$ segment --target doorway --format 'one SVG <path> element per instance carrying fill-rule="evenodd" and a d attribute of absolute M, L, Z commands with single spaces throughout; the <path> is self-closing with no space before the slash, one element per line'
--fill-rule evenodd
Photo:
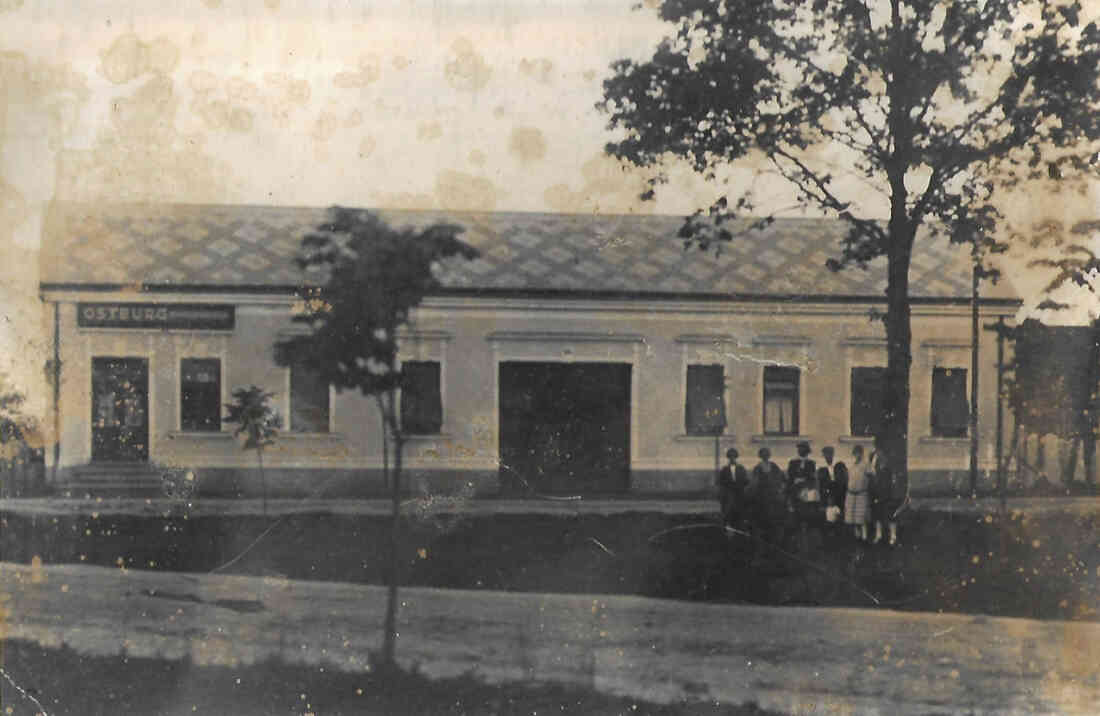
<path fill-rule="evenodd" d="M 92 407 L 92 461 L 97 462 L 145 462 L 149 457 L 148 382 L 148 360 L 144 358 L 97 357 L 92 359 L 92 383 L 91 387 Z"/>
<path fill-rule="evenodd" d="M 503 490 L 517 493 L 580 494 L 623 492 L 629 488 L 631 397 L 631 368 L 630 364 L 610 363 L 503 362 L 499 367 L 499 398 L 501 481 Z"/>

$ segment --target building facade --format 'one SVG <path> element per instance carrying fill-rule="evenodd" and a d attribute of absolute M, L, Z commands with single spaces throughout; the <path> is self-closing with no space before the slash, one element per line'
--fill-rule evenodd
<path fill-rule="evenodd" d="M 784 460 L 800 440 L 834 446 L 843 460 L 855 444 L 871 444 L 886 362 L 883 310 L 884 265 L 830 272 L 824 262 L 838 251 L 845 226 L 821 219 L 779 220 L 762 232 L 741 235 L 720 251 L 684 250 L 677 217 L 380 212 L 391 224 L 424 226 L 443 219 L 464 226 L 463 238 L 482 254 L 476 261 L 449 261 L 437 268 L 443 289 L 425 300 L 402 337 L 400 357 L 418 388 L 401 399 L 401 418 L 410 437 L 404 459 L 412 489 L 432 493 L 690 493 L 706 489 L 714 480 L 715 451 L 737 446 L 748 464 L 762 445 Z M 319 209 L 183 205 L 91 207 L 57 204 L 45 224 L 41 292 L 61 371 L 55 414 L 61 440 L 47 471 L 61 491 L 105 475 L 152 481 L 165 467 L 192 469 L 202 494 L 241 494 L 257 490 L 256 457 L 236 440 L 223 408 L 234 389 L 256 384 L 273 394 L 283 427 L 264 459 L 271 491 L 296 495 L 376 494 L 384 490 L 383 467 L 392 458 L 373 399 L 322 385 L 303 369 L 278 367 L 272 346 L 293 331 L 298 291 L 307 281 L 292 262 L 302 236 L 325 219 Z M 965 480 L 969 461 L 970 268 L 966 249 L 928 236 L 914 258 L 910 460 L 914 489 Z M 997 370 L 995 334 L 983 330 L 979 350 L 980 467 L 992 471 Z M 1020 304 L 1004 284 L 983 288 L 980 321 L 1011 320 Z"/>

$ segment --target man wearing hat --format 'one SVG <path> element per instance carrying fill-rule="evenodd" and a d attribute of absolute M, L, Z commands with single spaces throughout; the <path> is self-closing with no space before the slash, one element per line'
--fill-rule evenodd
<path fill-rule="evenodd" d="M 722 468 L 718 476 L 718 495 L 723 521 L 726 526 L 739 526 L 746 516 L 745 489 L 748 483 L 748 474 L 745 468 L 737 462 L 739 455 L 737 449 L 731 448 L 725 453 L 729 463 Z"/>
<path fill-rule="evenodd" d="M 820 489 L 817 479 L 816 463 L 809 456 L 811 451 L 809 443 L 801 440 L 797 445 L 798 458 L 792 459 L 789 463 L 787 471 L 787 489 L 788 499 L 803 526 L 814 522 L 818 517 L 820 502 Z"/>

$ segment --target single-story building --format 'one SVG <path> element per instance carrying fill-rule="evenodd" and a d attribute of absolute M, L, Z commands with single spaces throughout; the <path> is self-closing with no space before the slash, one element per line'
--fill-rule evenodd
<path fill-rule="evenodd" d="M 460 224 L 481 258 L 449 260 L 437 267 L 443 288 L 422 303 L 402 340 L 401 358 L 418 383 L 417 399 L 403 400 L 402 420 L 410 437 L 405 462 L 413 490 L 494 493 L 504 486 L 558 493 L 694 493 L 712 484 L 716 452 L 735 445 L 750 465 L 759 446 L 768 446 L 782 465 L 800 441 L 833 446 L 844 460 L 854 444 L 870 444 L 887 356 L 883 328 L 885 261 L 832 273 L 825 260 L 838 254 L 846 224 L 828 219 L 781 219 L 710 251 L 684 250 L 680 217 L 380 211 L 391 224 L 423 226 L 442 220 Z M 58 490 L 107 479 L 152 484 L 164 467 L 193 469 L 203 494 L 236 494 L 257 489 L 256 455 L 241 448 L 223 414 L 232 390 L 254 384 L 274 393 L 283 428 L 264 458 L 271 491 L 299 495 L 380 493 L 389 450 L 373 400 L 321 384 L 305 370 L 279 367 L 272 356 L 275 341 L 298 329 L 292 319 L 305 278 L 293 261 L 303 235 L 324 221 L 324 209 L 258 206 L 172 205 L 87 205 L 58 203 L 48 212 L 41 255 L 41 295 L 61 374 L 55 404 L 60 446 L 47 455 Z M 915 483 L 965 478 L 967 468 L 972 272 L 967 248 L 929 237 L 919 240 L 911 274 L 913 346 L 910 467 Z M 980 348 L 980 467 L 992 471 L 997 370 L 995 334 L 983 330 Z M 1013 318 L 1021 303 L 1004 281 L 982 284 L 981 323 Z"/>

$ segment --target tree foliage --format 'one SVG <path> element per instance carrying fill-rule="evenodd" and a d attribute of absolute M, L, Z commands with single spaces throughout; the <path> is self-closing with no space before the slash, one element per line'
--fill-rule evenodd
<path fill-rule="evenodd" d="M 391 517 L 389 583 L 383 645 L 378 666 L 391 669 L 395 664 L 397 596 L 399 568 L 401 474 L 404 437 L 398 415 L 398 391 L 406 383 L 398 355 L 401 328 L 409 322 L 412 311 L 426 296 L 441 286 L 433 271 L 438 262 L 451 257 L 476 258 L 478 251 L 456 238 L 463 229 L 455 224 L 438 223 L 425 229 L 394 228 L 370 211 L 333 207 L 326 222 L 303 238 L 299 266 L 315 279 L 314 288 L 304 291 L 301 310 L 293 319 L 306 327 L 306 332 L 277 343 L 276 358 L 280 364 L 304 366 L 340 390 L 353 389 L 376 399 L 386 434 L 393 437 L 395 462 L 390 481 Z"/>
<path fill-rule="evenodd" d="M 1083 438 L 1093 432 L 1097 372 L 1092 364 L 1097 355 L 1097 330 L 1093 327 L 1069 326 L 1046 326 L 1033 318 L 1009 330 L 1009 336 L 1014 342 L 1013 356 L 1008 367 L 1012 376 L 1008 384 L 1007 397 L 1016 420 L 1027 434 L 1051 434 L 1063 439 Z"/>
<path fill-rule="evenodd" d="M 273 394 L 253 385 L 246 388 L 238 388 L 231 392 L 232 402 L 226 404 L 226 422 L 238 426 L 234 434 L 238 437 L 244 436 L 243 448 L 260 450 L 272 444 L 277 436 L 280 418 L 270 404 Z"/>
<path fill-rule="evenodd" d="M 19 442 L 25 441 L 29 433 L 34 431 L 37 427 L 34 419 L 24 413 L 25 396 L 21 392 L 11 389 L 6 386 L 2 376 L 0 376 L 0 443 Z"/>
<path fill-rule="evenodd" d="M 655 169 L 650 194 L 669 178 L 663 167 L 669 157 L 683 158 L 708 179 L 721 180 L 723 169 L 736 162 L 762 163 L 795 186 L 800 203 L 844 220 L 850 229 L 828 265 L 835 270 L 887 257 L 886 322 L 888 348 L 887 391 L 882 435 L 899 465 L 906 465 L 911 328 L 908 292 L 909 268 L 919 226 L 973 246 L 978 263 L 985 253 L 1005 248 L 992 238 L 1000 215 L 994 203 L 997 191 L 1039 179 L 1092 171 L 1100 132 L 1098 65 L 1100 61 L 1100 30 L 1094 22 L 1083 23 L 1080 2 L 1045 0 L 662 0 L 658 13 L 672 28 L 647 61 L 619 60 L 605 84 L 602 107 L 620 138 L 607 146 L 612 155 Z M 727 221 L 755 207 L 752 193 L 731 191 L 689 218 L 681 235 L 704 245 L 732 238 Z"/>
<path fill-rule="evenodd" d="M 267 515 L 267 493 L 266 476 L 263 463 L 263 450 L 275 442 L 281 418 L 269 404 L 274 395 L 252 384 L 251 387 L 235 389 L 231 394 L 232 402 L 225 405 L 227 412 L 225 421 L 238 426 L 234 434 L 238 437 L 244 436 L 243 449 L 252 449 L 256 451 L 262 485 L 263 513 Z"/>
<path fill-rule="evenodd" d="M 423 230 L 409 228 L 395 229 L 370 211 L 333 207 L 328 221 L 303 238 L 299 266 L 316 279 L 314 288 L 304 291 L 302 309 L 293 319 L 307 328 L 307 333 L 278 343 L 276 359 L 283 365 L 304 364 L 339 390 L 352 389 L 369 396 L 383 396 L 400 387 L 403 379 L 398 359 L 399 329 L 408 322 L 411 310 L 440 285 L 432 270 L 434 263 L 453 256 L 476 258 L 477 252 L 456 237 L 464 229 L 454 224 L 437 224 Z M 396 431 L 401 427 L 394 421 L 389 427 Z"/>

